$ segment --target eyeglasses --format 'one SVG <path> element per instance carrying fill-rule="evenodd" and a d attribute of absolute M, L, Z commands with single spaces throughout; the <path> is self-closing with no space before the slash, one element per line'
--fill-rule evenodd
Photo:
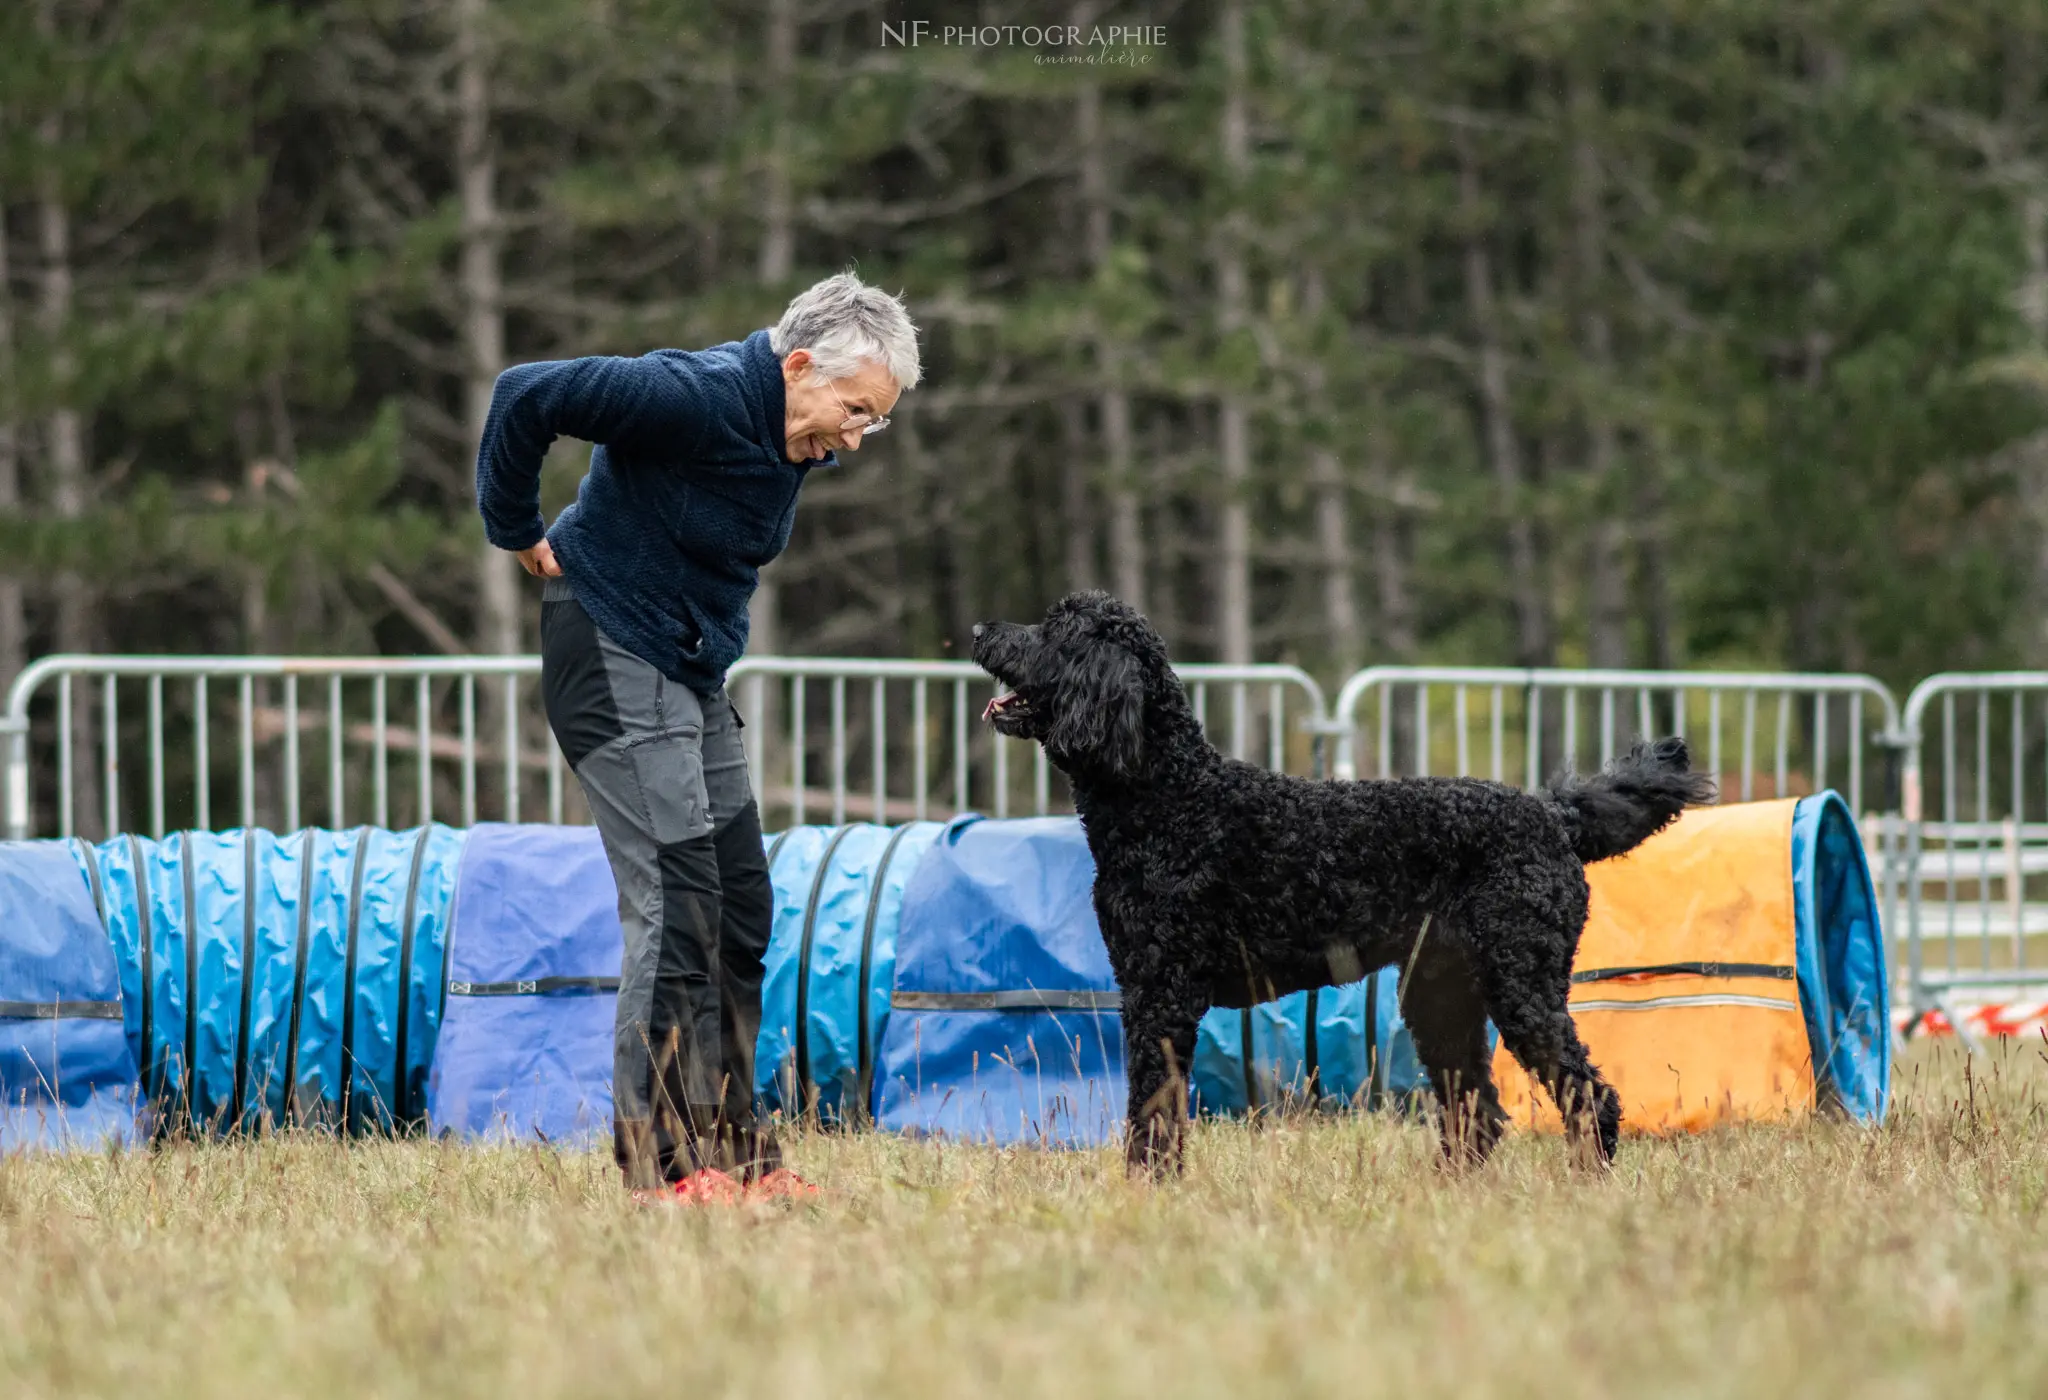
<path fill-rule="evenodd" d="M 837 391 L 828 380 L 827 388 L 831 391 L 846 417 L 840 425 L 840 431 L 847 431 L 858 427 L 864 437 L 884 430 L 889 424 L 890 420 L 887 416 L 875 416 L 865 413 L 853 413 L 848 411 Z"/>

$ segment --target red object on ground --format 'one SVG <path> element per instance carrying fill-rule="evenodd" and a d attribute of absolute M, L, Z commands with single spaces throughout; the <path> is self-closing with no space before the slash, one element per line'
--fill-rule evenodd
<path fill-rule="evenodd" d="M 674 1196 L 684 1203 L 717 1205 L 734 1204 L 743 1198 L 743 1187 L 729 1175 L 715 1169 L 705 1168 L 677 1183 L 674 1188 Z"/>
<path fill-rule="evenodd" d="M 785 1168 L 778 1168 L 750 1185 L 747 1194 L 750 1199 L 796 1198 L 817 1196 L 821 1194 L 820 1188 Z"/>

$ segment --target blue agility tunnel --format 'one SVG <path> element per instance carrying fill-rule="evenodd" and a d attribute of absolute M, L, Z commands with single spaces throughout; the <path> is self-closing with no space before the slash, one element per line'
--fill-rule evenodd
<path fill-rule="evenodd" d="M 176 834 L 159 842 L 133 836 L 70 847 L 119 963 L 125 1030 L 153 1127 L 183 1124 L 216 1132 L 287 1123 L 319 1124 L 351 1132 L 380 1131 L 419 1119 L 440 1016 L 443 946 L 460 832 L 431 825 L 409 832 L 307 830 L 282 838 L 262 830 Z"/>
<path fill-rule="evenodd" d="M 135 1059 L 123 1027 L 122 967 L 103 931 L 87 887 L 62 842 L 0 843 L 0 1044 L 0 1151 L 33 1147 L 95 1146 L 129 1140 L 134 1126 L 137 1077 Z"/>
<path fill-rule="evenodd" d="M 756 1055 L 756 1098 L 765 1110 L 792 1113 L 812 1109 L 826 1122 L 866 1123 L 872 1116 L 876 1057 L 889 1021 L 897 958 L 897 939 L 907 886 L 942 830 L 938 822 L 891 827 L 858 823 L 835 828 L 799 827 L 769 838 L 769 866 L 775 893 L 775 927 L 766 961 L 762 1020 Z"/>
<path fill-rule="evenodd" d="M 486 824 L 471 829 L 460 865 L 450 922 L 447 993 L 426 1104 L 429 1124 L 436 1134 L 579 1142 L 610 1133 L 614 1011 L 622 955 L 616 889 L 595 827 Z"/>
<path fill-rule="evenodd" d="M 911 878 L 896 939 L 896 978 L 891 1017 L 882 1035 L 876 1117 L 883 1128 L 916 1133 L 939 1133 L 995 1142 L 1096 1143 L 1118 1131 L 1126 1095 L 1118 995 L 1092 906 L 1093 866 L 1077 821 L 1062 817 L 991 822 L 967 816 L 948 824 Z"/>
<path fill-rule="evenodd" d="M 1068 817 L 991 822 L 969 817 L 949 823 L 911 883 L 897 937 L 895 1013 L 884 1036 L 877 1112 L 881 1127 L 998 1142 L 1099 1143 L 1119 1132 L 1126 1099 L 1120 1002 L 1092 904 L 1093 863 L 1078 822 Z M 1254 1008 L 1213 1010 L 1201 1023 L 1190 1077 L 1192 1106 L 1205 1114 L 1233 1114 L 1313 1097 L 1325 1105 L 1375 1106 L 1404 1098 L 1426 1087 L 1406 1031 L 1397 1018 L 1395 979 L 1389 971 L 1348 987 L 1317 989 Z"/>
<path fill-rule="evenodd" d="M 1861 1122 L 1881 1121 L 1889 1105 L 1892 1045 L 1886 948 L 1864 847 L 1847 803 L 1831 790 L 1800 800 L 1794 810 L 1791 838 L 1797 977 L 1820 1098 Z"/>
<path fill-rule="evenodd" d="M 615 890 L 594 828 L 485 825 L 470 829 L 208 833 L 0 845 L 0 1147 L 125 1135 L 140 1101 L 144 1131 L 184 1126 L 218 1131 L 297 1122 L 362 1133 L 425 1128 L 442 1135 L 579 1142 L 609 1133 L 614 1008 L 621 948 Z M 1096 1144 L 1120 1131 L 1125 1096 L 1119 999 L 1092 909 L 1093 864 L 1074 818 L 987 821 L 971 816 L 944 823 L 795 828 L 766 838 L 775 902 L 754 1088 L 764 1111 L 996 1142 Z M 1196 1112 L 1230 1115 L 1290 1103 L 1369 1107 L 1400 1102 L 1424 1088 L 1390 968 L 1349 987 L 1318 989 L 1247 1010 L 1213 1010 L 1201 1025 L 1189 1085 Z M 1883 948 L 1861 842 L 1842 802 L 1827 793 L 1799 803 L 1791 843 L 1799 1000 L 1827 1102 L 1866 1122 L 1883 1116 L 1891 1051 Z"/>
<path fill-rule="evenodd" d="M 1409 1035 L 1398 1014 L 1397 975 L 1386 968 L 1357 983 L 1302 992 L 1249 1009 L 1213 1009 L 1200 1023 L 1192 1076 L 1192 1108 L 1199 1113 L 1222 1116 L 1287 1106 L 1375 1108 L 1404 1101 L 1429 1087 Z"/>
<path fill-rule="evenodd" d="M 594 827 L 481 825 L 472 831 L 461 864 L 452 917 L 447 1005 L 427 1105 L 433 1130 L 469 1136 L 582 1141 L 610 1133 L 613 1027 L 622 948 L 615 887 Z M 766 838 L 776 909 L 763 986 L 763 1013 L 756 1054 L 756 1092 L 764 1111 L 793 1113 L 808 1105 L 827 1121 L 865 1122 L 874 1054 L 888 1020 L 898 922 L 905 886 L 941 828 L 924 823 L 894 828 L 866 825 L 798 828 Z"/>

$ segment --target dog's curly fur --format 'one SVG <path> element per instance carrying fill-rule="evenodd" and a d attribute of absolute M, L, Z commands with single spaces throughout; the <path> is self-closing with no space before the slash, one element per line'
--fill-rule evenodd
<path fill-rule="evenodd" d="M 1389 964 L 1402 969 L 1402 1012 L 1438 1095 L 1443 1148 L 1450 1161 L 1483 1161 L 1505 1121 L 1490 1075 L 1485 1023 L 1489 1015 L 1508 1048 L 1565 1109 L 1576 1147 L 1611 1160 L 1621 1119 L 1618 1098 L 1589 1059 L 1567 1008 L 1572 964 L 1589 903 L 1583 864 L 1625 853 L 1714 792 L 1709 778 L 1691 773 L 1682 739 L 1639 745 L 1594 778 L 1562 776 L 1539 794 L 1478 780 L 1311 781 L 1225 758 L 1206 741 L 1160 637 L 1137 611 L 1104 593 L 1084 592 L 1060 600 L 1038 624 L 987 623 L 975 628 L 973 659 L 1009 690 L 985 715 L 1002 734 L 1037 741 L 1070 782 L 1096 867 L 1094 903 L 1122 997 L 1129 1094 L 1127 1161 L 1134 1173 L 1180 1170 L 1187 1069 L 1201 1016 L 1212 1006 L 1241 1007 L 1318 985 L 1348 982 Z"/>

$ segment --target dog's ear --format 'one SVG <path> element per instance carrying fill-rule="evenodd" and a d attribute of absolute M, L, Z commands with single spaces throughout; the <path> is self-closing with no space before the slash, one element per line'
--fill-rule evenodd
<path fill-rule="evenodd" d="M 1141 762 L 1145 697 L 1143 669 L 1137 658 L 1121 645 L 1098 643 L 1087 648 L 1060 686 L 1059 708 L 1046 736 L 1046 748 L 1058 754 L 1093 760 L 1115 776 L 1134 774 Z"/>

